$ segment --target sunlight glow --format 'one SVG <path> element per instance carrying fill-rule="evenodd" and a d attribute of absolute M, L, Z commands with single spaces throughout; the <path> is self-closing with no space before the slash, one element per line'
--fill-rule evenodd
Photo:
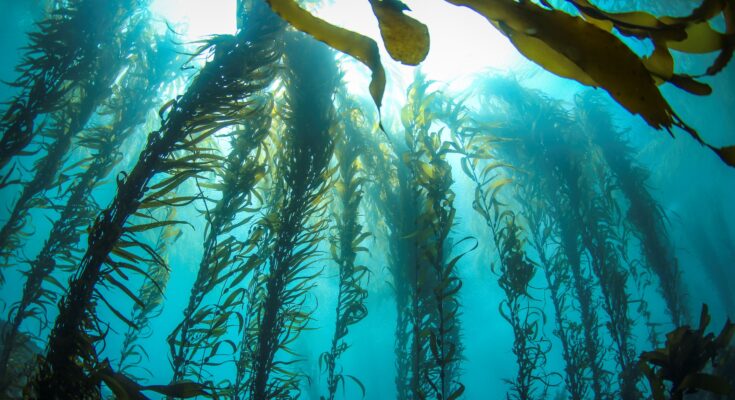
<path fill-rule="evenodd" d="M 176 30 L 184 34 L 184 41 L 195 41 L 216 34 L 231 34 L 236 32 L 236 0 L 154 0 L 150 8 L 154 13 L 167 19 Z"/>

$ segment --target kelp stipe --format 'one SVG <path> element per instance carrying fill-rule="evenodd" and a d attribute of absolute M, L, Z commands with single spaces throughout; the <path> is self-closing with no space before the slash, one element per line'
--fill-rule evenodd
<path fill-rule="evenodd" d="M 277 143 L 276 166 L 273 185 L 276 192 L 265 216 L 267 220 L 258 224 L 271 231 L 266 235 L 271 241 L 261 244 L 268 248 L 264 262 L 268 264 L 250 296 L 255 301 L 242 354 L 247 361 L 247 377 L 243 386 L 244 394 L 238 397 L 260 400 L 298 396 L 300 374 L 288 368 L 294 361 L 282 358 L 287 353 L 293 354 L 294 350 L 289 348 L 310 320 L 310 312 L 304 309 L 305 297 L 320 271 L 312 267 L 326 227 L 326 201 L 331 185 L 333 170 L 328 167 L 334 148 L 335 111 L 332 103 L 339 80 L 334 54 L 324 45 L 299 33 L 290 35 L 286 41 L 285 58 L 286 72 L 284 80 L 285 90 L 284 131 Z"/>
<path fill-rule="evenodd" d="M 41 319 L 65 288 L 51 273 L 58 269 L 73 273 L 79 260 L 75 246 L 83 230 L 93 219 L 99 208 L 90 197 L 92 192 L 120 159 L 122 155 L 120 148 L 153 107 L 160 87 L 164 80 L 172 75 L 173 66 L 177 59 L 173 49 L 157 50 L 135 46 L 134 55 L 137 64 L 130 67 L 121 80 L 119 86 L 113 87 L 113 95 L 101 108 L 100 113 L 111 118 L 108 124 L 89 128 L 80 134 L 78 145 L 93 153 L 74 164 L 87 164 L 86 168 L 67 178 L 72 182 L 66 192 L 66 204 L 54 206 L 59 212 L 59 217 L 54 223 L 41 250 L 35 258 L 30 260 L 21 300 L 13 308 L 10 318 L 13 328 L 3 342 L 11 348 L 13 344 L 13 337 L 21 323 L 28 317 Z M 0 370 L 6 364 L 8 353 L 3 353 L 0 359 Z M 150 38 L 149 32 L 136 38 L 142 42 Z M 164 47 L 164 40 L 159 38 L 158 47 Z M 50 283 L 54 288 L 43 288 Z M 42 320 L 42 325 L 46 325 L 48 321 Z"/>
<path fill-rule="evenodd" d="M 728 352 L 733 353 L 729 347 L 735 333 L 735 325 L 728 319 L 717 336 L 713 333 L 704 333 L 711 319 L 706 304 L 703 304 L 700 317 L 699 328 L 694 329 L 687 325 L 675 329 L 667 334 L 665 347 L 651 351 L 642 353 L 638 364 L 650 384 L 651 396 L 654 400 L 684 400 L 685 394 L 704 391 L 719 395 L 732 397 L 735 391 L 728 381 L 732 381 L 732 376 L 722 375 L 717 374 L 717 369 L 712 372 L 707 372 L 707 368 L 718 365 L 721 361 L 727 361 Z"/>
<path fill-rule="evenodd" d="M 160 315 L 164 300 L 164 294 L 170 277 L 169 250 L 182 233 L 180 227 L 176 224 L 165 224 L 159 230 L 152 248 L 158 257 L 153 257 L 148 260 L 148 267 L 145 272 L 145 280 L 136 294 L 141 303 L 136 302 L 130 314 L 128 328 L 123 340 L 120 352 L 120 357 L 117 363 L 117 371 L 127 376 L 136 377 L 135 369 L 140 367 L 139 364 L 147 358 L 148 354 L 142 342 L 153 334 L 150 327 L 150 321 Z M 176 207 L 162 207 L 162 222 L 176 221 Z"/>
<path fill-rule="evenodd" d="M 666 218 L 661 208 L 650 192 L 647 186 L 648 172 L 636 163 L 633 157 L 633 151 L 622 136 L 622 132 L 614 126 L 609 114 L 605 110 L 605 103 L 593 93 L 585 92 L 576 97 L 576 108 L 577 120 L 591 139 L 599 148 L 607 165 L 615 178 L 619 189 L 626 196 L 630 203 L 626 220 L 632 225 L 635 234 L 640 240 L 647 266 L 658 278 L 661 291 L 674 324 L 680 325 L 688 321 L 688 315 L 684 302 L 685 294 L 674 249 L 667 232 Z"/>
<path fill-rule="evenodd" d="M 606 398 L 609 387 L 609 377 L 602 365 L 605 351 L 599 333 L 599 317 L 596 311 L 598 306 L 593 295 L 593 288 L 589 284 L 591 272 L 586 269 L 583 260 L 584 249 L 581 238 L 583 224 L 577 212 L 571 214 L 568 210 L 579 210 L 581 200 L 579 194 L 578 179 L 584 172 L 584 167 L 568 156 L 568 151 L 578 151 L 578 147 L 568 141 L 568 137 L 575 134 L 571 119 L 558 103 L 535 92 L 523 88 L 514 80 L 493 79 L 484 83 L 483 104 L 494 105 L 502 113 L 491 131 L 493 135 L 508 141 L 507 145 L 498 147 L 502 155 L 514 165 L 526 171 L 535 171 L 539 174 L 537 182 L 543 182 L 540 188 L 543 201 L 548 202 L 549 212 L 559 230 L 555 233 L 561 252 L 562 262 L 568 267 L 572 292 L 576 301 L 575 307 L 579 310 L 582 335 L 582 346 L 577 350 L 584 354 L 583 368 L 589 373 L 593 399 Z M 516 145 L 515 140 L 523 145 Z M 488 118 L 481 115 L 477 118 Z"/>
<path fill-rule="evenodd" d="M 253 108 L 246 119 L 232 121 L 240 126 L 229 134 L 231 141 L 231 150 L 214 172 L 219 182 L 199 186 L 219 192 L 220 199 L 203 198 L 206 223 L 204 251 L 182 320 L 168 337 L 173 370 L 173 382 L 191 379 L 198 381 L 208 381 L 206 368 L 218 361 L 213 358 L 223 357 L 226 343 L 234 354 L 237 344 L 223 338 L 241 306 L 245 293 L 245 288 L 237 286 L 249 273 L 254 263 L 240 263 L 237 259 L 246 255 L 253 247 L 238 239 L 232 234 L 236 228 L 247 225 L 254 216 L 237 217 L 245 211 L 252 215 L 258 210 L 253 191 L 264 174 L 264 156 L 262 145 L 271 128 L 272 97 L 268 94 L 253 91 L 239 96 Z M 239 78 L 244 82 L 258 82 L 259 87 L 266 88 L 276 76 L 277 63 L 282 53 L 282 42 L 283 23 L 258 0 L 244 17 L 246 29 L 252 30 L 250 49 L 252 58 L 258 58 L 258 68 L 249 69 Z M 219 301 L 207 303 L 207 296 L 215 296 L 220 289 Z M 219 382 L 220 387 L 229 383 Z"/>
<path fill-rule="evenodd" d="M 398 400 L 412 399 L 412 389 L 417 381 L 412 372 L 418 362 L 411 345 L 411 298 L 412 288 L 410 271 L 415 267 L 416 248 L 414 232 L 419 211 L 417 189 L 414 181 L 409 178 L 409 169 L 390 147 L 400 152 L 405 152 L 405 145 L 398 140 L 393 140 L 393 145 L 374 139 L 366 144 L 362 157 L 366 165 L 366 171 L 370 178 L 366 187 L 366 198 L 371 211 L 382 218 L 378 223 L 381 229 L 373 234 L 385 234 L 388 245 L 388 261 L 396 304 L 396 321 L 394 339 L 394 351 L 396 359 L 396 372 L 395 383 Z"/>
<path fill-rule="evenodd" d="M 148 3 L 129 0 L 116 0 L 105 2 L 90 0 L 72 0 L 53 10 L 41 21 L 37 23 L 37 31 L 29 34 L 30 43 L 23 60 L 16 70 L 22 75 L 12 84 L 20 89 L 20 94 L 10 101 L 7 109 L 0 120 L 0 130 L 2 134 L 0 141 L 0 168 L 5 167 L 14 156 L 21 154 L 37 132 L 35 120 L 41 115 L 57 111 L 64 108 L 79 86 L 88 86 L 97 75 L 98 65 L 108 48 L 107 44 L 115 42 L 125 23 L 134 11 L 144 7 Z"/>
<path fill-rule="evenodd" d="M 347 337 L 350 327 L 364 319 L 368 312 L 365 303 L 368 293 L 365 287 L 370 271 L 367 266 L 356 264 L 358 254 L 369 251 L 362 244 L 370 235 L 360 222 L 360 207 L 364 194 L 365 172 L 360 155 L 366 143 L 364 136 L 371 133 L 367 128 L 368 121 L 348 94 L 341 92 L 338 101 L 343 121 L 340 125 L 339 134 L 335 141 L 335 156 L 338 163 L 338 177 L 334 185 L 336 202 L 332 210 L 332 218 L 336 221 L 329 239 L 332 259 L 337 263 L 339 277 L 335 327 L 329 351 L 322 353 L 319 359 L 320 368 L 327 370 L 327 395 L 322 398 L 334 400 L 339 384 L 346 385 L 346 377 L 358 384 L 365 396 L 365 388 L 358 378 L 337 368 L 337 362 L 342 354 L 349 348 Z"/>
<path fill-rule="evenodd" d="M 130 16 L 128 20 L 130 26 L 126 32 L 117 32 L 98 53 L 95 59 L 89 61 L 91 70 L 88 76 L 69 92 L 69 97 L 52 116 L 51 127 L 40 134 L 50 139 L 50 144 L 41 144 L 46 154 L 35 163 L 35 173 L 32 179 L 23 185 L 23 189 L 8 219 L 0 231 L 0 257 L 8 259 L 21 243 L 17 236 L 23 228 L 31 208 L 45 205 L 43 200 L 38 195 L 64 183 L 65 176 L 59 172 L 76 136 L 83 130 L 100 104 L 110 96 L 112 83 L 122 69 L 126 60 L 148 23 L 148 14 L 141 9 L 129 10 Z"/>
<path fill-rule="evenodd" d="M 461 104 L 445 104 L 442 108 L 442 118 L 454 132 L 454 147 L 463 157 L 461 161 L 462 169 L 475 186 L 473 208 L 481 215 L 490 231 L 492 242 L 496 245 L 499 262 L 496 270 L 491 261 L 489 266 L 498 276 L 498 284 L 506 296 L 499 305 L 499 313 L 511 326 L 514 338 L 512 350 L 517 362 L 517 373 L 514 379 L 503 379 L 513 387 L 507 397 L 511 399 L 525 400 L 545 398 L 548 393 L 548 378 L 543 371 L 546 363 L 546 355 L 550 349 L 550 342 L 543 337 L 542 327 L 546 317 L 541 306 L 529 292 L 532 280 L 539 267 L 527 254 L 526 229 L 518 222 L 519 216 L 508 204 L 507 197 L 502 189 L 513 186 L 512 168 L 498 159 L 493 141 L 499 140 L 487 134 L 478 135 L 477 127 L 463 114 Z M 526 182 L 516 183 L 519 187 Z"/>
<path fill-rule="evenodd" d="M 456 271 L 457 264 L 465 253 L 450 257 L 453 248 L 451 235 L 455 215 L 452 170 L 446 158 L 451 149 L 451 144 L 442 139 L 443 130 L 431 126 L 437 119 L 431 107 L 437 93 L 428 93 L 430 84 L 419 72 L 408 89 L 407 104 L 402 110 L 401 118 L 405 131 L 406 152 L 402 154 L 403 161 L 408 167 L 419 198 L 419 212 L 416 223 L 416 230 L 410 234 L 416 236 L 416 265 L 411 278 L 414 289 L 412 303 L 412 349 L 418 353 L 411 356 L 420 362 L 413 371 L 419 381 L 412 396 L 421 398 L 452 399 L 460 397 L 465 389 L 459 377 L 462 349 L 460 326 L 460 305 L 458 295 L 462 283 Z"/>
<path fill-rule="evenodd" d="M 60 312 L 49 339 L 48 352 L 28 390 L 30 395 L 49 399 L 90 396 L 98 392 L 101 379 L 105 377 L 112 382 L 118 379 L 125 379 L 123 375 L 107 373 L 103 376 L 94 372 L 97 361 L 93 343 L 101 338 L 86 332 L 97 326 L 94 310 L 96 302 L 106 300 L 96 292 L 96 285 L 108 274 L 137 262 L 124 247 L 137 247 L 147 252 L 147 248 L 134 239 L 133 234 L 161 226 L 160 221 L 136 226 L 126 226 L 127 220 L 140 209 L 147 209 L 165 205 L 184 205 L 194 200 L 185 196 L 168 199 L 164 197 L 182 182 L 216 166 L 216 158 L 198 149 L 197 145 L 221 129 L 234 125 L 251 112 L 256 105 L 247 100 L 250 95 L 268 86 L 272 76 L 266 71 L 254 81 L 247 79 L 268 60 L 268 54 L 254 52 L 253 38 L 258 37 L 261 27 L 248 25 L 235 36 L 226 35 L 215 37 L 203 45 L 196 53 L 213 55 L 193 80 L 185 94 L 169 102 L 161 109 L 162 125 L 160 129 L 151 133 L 136 165 L 130 173 L 120 176 L 117 182 L 117 193 L 110 206 L 99 215 L 89 234 L 88 248 L 80 264 L 79 271 L 71 281 L 69 291 L 60 304 Z M 172 175 L 150 187 L 152 178 L 165 172 Z M 177 151 L 189 154 L 177 159 L 172 157 Z M 124 261 L 115 261 L 110 257 L 113 253 Z M 127 390 L 138 390 L 135 386 L 127 386 Z"/>

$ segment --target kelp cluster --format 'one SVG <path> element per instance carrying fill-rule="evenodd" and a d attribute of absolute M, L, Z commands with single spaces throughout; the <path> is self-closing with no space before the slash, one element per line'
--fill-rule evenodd
<path fill-rule="evenodd" d="M 300 365 L 309 361 L 301 341 L 314 326 L 321 286 L 334 280 L 335 306 L 327 327 L 328 345 L 315 361 L 323 375 L 322 399 L 348 398 L 347 390 L 369 398 L 372 389 L 348 361 L 352 333 L 369 317 L 368 295 L 384 260 L 396 314 L 393 338 L 396 398 L 454 400 L 466 397 L 466 340 L 495 340 L 495 329 L 510 329 L 507 347 L 517 363 L 503 378 L 509 399 L 544 399 L 556 392 L 571 399 L 680 398 L 695 390 L 732 394 L 732 324 L 728 322 L 719 337 L 704 332 L 710 317 L 704 308 L 699 329 L 690 329 L 682 276 L 664 212 L 647 185 L 648 175 L 598 95 L 581 92 L 571 107 L 509 79 L 479 77 L 473 86 L 477 96 L 453 97 L 417 72 L 397 119 L 381 109 L 386 78 L 375 41 L 314 17 L 292 0 L 238 0 L 236 34 L 208 37 L 190 56 L 194 71 L 182 93 L 163 103 L 162 90 L 178 78 L 176 68 L 185 64 L 172 32 L 157 33 L 145 1 L 57 1 L 29 37 L 28 53 L 18 68 L 17 91 L 2 119 L 2 190 L 20 187 L 0 233 L 0 251 L 7 271 L 23 278 L 21 298 L 10 307 L 1 331 L 0 386 L 3 396 L 50 399 L 147 398 L 147 390 L 171 398 L 298 399 L 309 378 Z M 686 17 L 658 17 L 642 12 L 610 13 L 582 0 L 563 1 L 578 13 L 575 17 L 546 1 L 447 1 L 476 11 L 509 38 L 519 51 L 551 72 L 608 91 L 613 99 L 657 129 L 679 127 L 733 165 L 732 147 L 712 147 L 678 117 L 656 87 L 665 82 L 700 96 L 712 90 L 698 78 L 722 71 L 733 53 L 733 4 L 723 0 L 706 0 Z M 390 57 L 412 66 L 421 63 L 429 49 L 428 30 L 401 1 L 369 0 Z M 498 313 L 508 326 L 465 332 L 462 328 L 463 279 L 468 273 L 466 260 L 481 252 L 478 268 L 495 277 L 483 289 L 499 293 Z M 186 273 L 176 253 L 194 241 L 203 253 L 195 261 L 191 287 L 166 338 L 170 363 L 150 370 L 150 341 L 159 340 L 153 327 L 169 303 L 172 273 Z M 329 46 L 353 56 L 372 70 L 370 92 L 378 117 L 347 89 L 338 58 Z M 676 73 L 671 51 L 718 54 L 704 75 Z M 469 184 L 472 209 L 482 228 L 469 234 L 459 217 L 462 184 Z M 48 217 L 51 226 L 34 256 L 26 257 L 36 215 Z M 678 327 L 666 336 L 665 347 L 646 353 L 637 335 L 646 330 L 654 348 L 660 345 L 657 326 L 670 323 Z M 653 43 L 653 54 L 639 58 L 619 36 Z M 648 305 L 662 301 L 671 321 L 656 320 Z M 158 107 L 157 128 L 141 127 L 152 110 Z M 161 379 L 161 368 L 171 375 L 168 384 L 147 384 L 148 378 Z M 131 151 L 139 155 L 129 167 L 120 163 Z M 19 368 L 20 360 L 35 359 L 31 371 Z M 548 361 L 555 352 L 564 362 L 560 369 Z M 19 168 L 33 156 L 34 173 Z M 724 20 L 724 33 L 711 27 L 717 18 Z M 39 327 L 37 336 L 26 332 L 28 325 Z M 34 341 L 45 342 L 46 350 L 34 349 Z M 657 285 L 661 300 L 646 289 Z M 120 346 L 108 348 L 120 336 Z"/>

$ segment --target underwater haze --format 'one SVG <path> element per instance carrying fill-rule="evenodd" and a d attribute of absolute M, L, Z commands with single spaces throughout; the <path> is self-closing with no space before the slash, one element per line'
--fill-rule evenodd
<path fill-rule="evenodd" d="M 549 400 L 618 399 L 735 399 L 735 134 L 735 3 L 729 0 L 404 0 L 0 0 L 0 173 L 0 398 L 17 399 L 477 399 Z"/>

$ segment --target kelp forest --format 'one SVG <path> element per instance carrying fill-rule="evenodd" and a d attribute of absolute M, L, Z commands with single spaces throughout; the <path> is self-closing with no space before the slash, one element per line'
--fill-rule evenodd
<path fill-rule="evenodd" d="M 0 0 L 3 45 L 0 133 L 0 399 L 385 399 L 632 400 L 735 399 L 735 216 L 734 81 L 735 3 L 730 0 L 425 0 L 186 0 Z M 214 9 L 225 9 L 195 34 L 193 22 Z M 463 34 L 463 24 L 479 29 Z"/>

